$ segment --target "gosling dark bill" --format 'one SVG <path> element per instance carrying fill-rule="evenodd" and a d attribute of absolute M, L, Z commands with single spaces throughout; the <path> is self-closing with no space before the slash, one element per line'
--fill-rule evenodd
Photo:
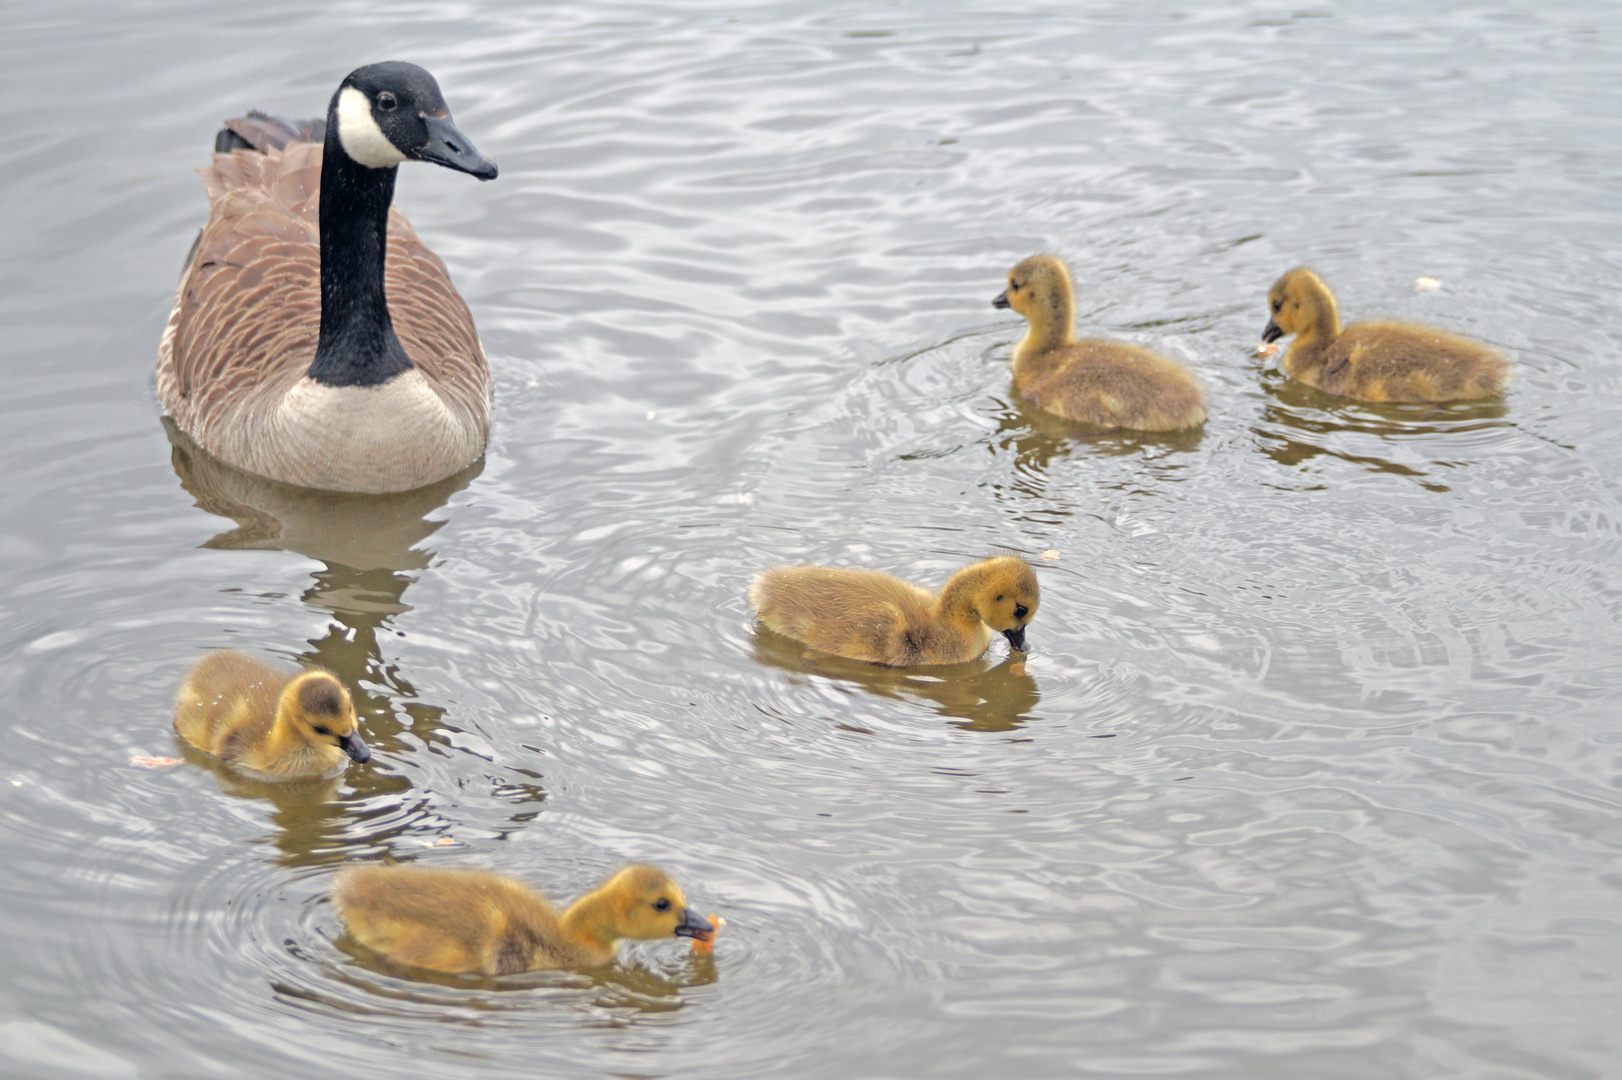
<path fill-rule="evenodd" d="M 676 936 L 689 937 L 702 941 L 709 941 L 713 934 L 713 929 L 708 920 L 688 907 L 682 911 L 682 922 L 676 927 L 674 932 Z"/>
<path fill-rule="evenodd" d="M 357 732 L 338 736 L 338 745 L 353 762 L 364 763 L 370 760 L 371 754 L 369 748 Z"/>

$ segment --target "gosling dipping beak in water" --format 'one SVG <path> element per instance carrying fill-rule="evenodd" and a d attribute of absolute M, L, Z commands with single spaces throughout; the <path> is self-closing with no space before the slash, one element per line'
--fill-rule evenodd
<path fill-rule="evenodd" d="M 222 761 L 277 781 L 335 775 L 342 770 L 346 760 L 366 763 L 372 754 L 358 731 L 351 696 L 335 675 L 322 669 L 289 672 L 237 651 L 223 650 L 207 654 L 196 662 L 179 689 L 176 700 L 175 729 L 184 740 Z"/>

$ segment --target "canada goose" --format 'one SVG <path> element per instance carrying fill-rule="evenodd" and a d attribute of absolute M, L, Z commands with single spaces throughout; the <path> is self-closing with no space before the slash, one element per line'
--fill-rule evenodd
<path fill-rule="evenodd" d="M 456 128 L 433 76 L 415 65 L 392 62 L 361 67 L 345 78 L 330 101 L 326 122 L 293 125 L 256 114 L 227 123 L 211 166 L 201 171 L 212 209 L 183 274 L 159 351 L 156 382 L 161 401 L 181 429 L 207 451 L 246 471 L 304 487 L 368 493 L 409 490 L 456 473 L 482 455 L 489 428 L 491 386 L 487 363 L 467 307 L 455 290 L 443 263 L 423 245 L 401 213 L 390 209 L 399 163 L 426 160 L 488 181 L 498 172 Z"/>
<path fill-rule="evenodd" d="M 676 935 L 707 942 L 715 933 L 711 923 L 687 907 L 682 891 L 665 872 L 643 864 L 625 867 L 558 915 L 544 897 L 513 879 L 482 870 L 369 865 L 344 869 L 334 881 L 333 897 L 353 939 L 398 963 L 442 972 L 499 975 L 552 968 L 600 966 L 612 962 L 620 939 L 656 939 Z"/>
<path fill-rule="evenodd" d="M 1334 395 L 1370 402 L 1441 402 L 1486 398 L 1500 393 L 1510 376 L 1509 363 L 1496 349 L 1434 328 L 1394 322 L 1370 322 L 1341 327 L 1335 297 L 1317 274 L 1306 268 L 1294 268 L 1280 277 L 1269 292 L 1270 318 L 1261 336 L 1267 344 L 1289 333 L 1296 336 L 1279 364 L 1288 377 Z"/>
<path fill-rule="evenodd" d="M 1039 605 L 1039 587 L 1033 569 L 1021 559 L 1007 555 L 974 564 L 953 574 L 937 597 L 924 589 L 877 571 L 809 566 L 780 566 L 760 573 L 750 585 L 749 598 L 760 619 L 769 629 L 826 653 L 894 667 L 961 663 L 978 657 L 987 647 L 992 629 L 1001 632 L 1014 649 L 1025 650 L 1025 629 Z"/>
<path fill-rule="evenodd" d="M 1011 308 L 1028 319 L 1028 334 L 1013 348 L 1012 371 L 1017 390 L 1027 401 L 1069 420 L 1107 429 L 1121 428 L 1143 431 L 1171 431 L 1197 426 L 1206 420 L 1203 389 L 1186 368 L 1152 351 L 1131 343 L 1093 339 L 1077 341 L 1073 335 L 1073 290 L 1066 264 L 1052 255 L 1036 255 L 1023 260 L 1009 274 L 1007 290 L 992 301 L 997 309 Z"/>
<path fill-rule="evenodd" d="M 333 674 L 317 668 L 294 674 L 237 651 L 220 650 L 200 658 L 183 681 L 176 698 L 175 728 L 181 737 L 204 752 L 229 763 L 275 779 L 297 779 L 330 775 L 342 769 L 345 757 L 364 764 L 371 753 L 357 731 L 350 694 Z"/>

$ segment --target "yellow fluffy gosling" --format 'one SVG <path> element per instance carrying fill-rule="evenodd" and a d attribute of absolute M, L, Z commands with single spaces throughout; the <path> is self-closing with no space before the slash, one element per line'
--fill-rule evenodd
<path fill-rule="evenodd" d="M 685 936 L 707 942 L 713 932 L 710 922 L 688 908 L 682 891 L 665 872 L 643 864 L 625 867 L 558 915 L 544 897 L 513 879 L 482 870 L 369 865 L 345 869 L 336 878 L 332 895 L 350 933 L 358 942 L 398 963 L 444 972 L 498 975 L 553 968 L 601 966 L 613 961 L 619 940 Z"/>
<path fill-rule="evenodd" d="M 1019 394 L 1034 405 L 1070 420 L 1107 429 L 1127 429 L 1152 432 L 1180 430 L 1202 424 L 1206 418 L 1204 391 L 1192 375 L 1181 365 L 1153 351 L 1131 343 L 1093 339 L 1077 341 L 1073 335 L 1073 289 L 1065 263 L 1051 255 L 1035 255 L 1020 262 L 1009 274 L 1008 289 L 992 301 L 996 309 L 1012 308 L 1028 320 L 1028 333 L 1012 350 L 1012 373 Z"/>
<path fill-rule="evenodd" d="M 781 566 L 761 572 L 750 586 L 749 597 L 761 621 L 772 630 L 821 651 L 863 661 L 897 667 L 964 662 L 978 657 L 988 646 L 992 629 L 1002 633 L 1014 649 L 1025 650 L 1025 629 L 1039 606 L 1039 586 L 1033 569 L 1021 559 L 1007 555 L 974 564 L 955 573 L 936 597 L 922 588 L 877 571 L 806 566 Z"/>
<path fill-rule="evenodd" d="M 296 779 L 330 775 L 342 770 L 345 758 L 365 763 L 371 754 L 357 731 L 351 696 L 335 676 L 320 668 L 292 673 L 236 651 L 222 650 L 202 656 L 182 683 L 176 699 L 175 728 L 183 739 L 214 757 L 275 779 Z"/>
<path fill-rule="evenodd" d="M 1261 339 L 1269 343 L 1285 335 L 1296 335 L 1279 364 L 1288 377 L 1334 395 L 1370 402 L 1442 402 L 1485 398 L 1499 394 L 1509 379 L 1510 367 L 1501 353 L 1483 344 L 1433 328 L 1394 322 L 1359 323 L 1342 328 L 1334 295 L 1312 270 L 1296 267 L 1280 277 L 1269 292 L 1270 317 Z"/>

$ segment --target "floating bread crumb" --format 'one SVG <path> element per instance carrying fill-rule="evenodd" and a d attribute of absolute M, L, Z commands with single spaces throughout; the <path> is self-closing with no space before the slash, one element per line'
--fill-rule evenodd
<path fill-rule="evenodd" d="M 713 952 L 714 942 L 722 927 L 726 926 L 726 921 L 713 912 L 707 917 L 712 929 L 707 939 L 693 938 L 692 951 L 695 956 L 708 956 Z"/>
<path fill-rule="evenodd" d="M 159 756 L 130 755 L 129 764 L 146 768 L 162 768 L 182 764 L 183 760 L 175 757 Z"/>

